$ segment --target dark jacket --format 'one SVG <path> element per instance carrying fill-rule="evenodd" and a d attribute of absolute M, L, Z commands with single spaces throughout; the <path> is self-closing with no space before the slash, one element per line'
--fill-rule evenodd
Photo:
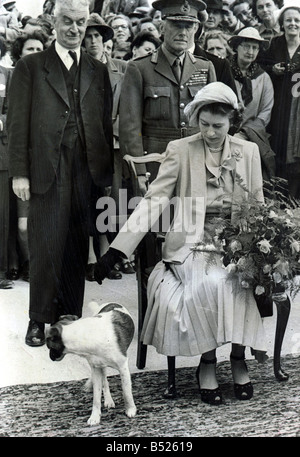
<path fill-rule="evenodd" d="M 9 173 L 10 177 L 26 177 L 30 178 L 31 192 L 42 194 L 46 192 L 54 181 L 60 158 L 60 148 L 64 130 L 70 114 L 69 103 L 66 86 L 59 59 L 53 43 L 50 48 L 42 52 L 29 55 L 18 61 L 12 76 L 9 94 L 8 121 L 8 135 Z M 84 132 L 87 158 L 91 175 L 96 185 L 107 186 L 111 184 L 113 168 L 112 126 L 111 118 L 112 104 L 112 94 L 107 67 L 82 51 L 80 67 L 80 106 Z"/>
<path fill-rule="evenodd" d="M 218 81 L 222 82 L 227 85 L 236 93 L 236 88 L 233 75 L 232 74 L 229 61 L 227 59 L 223 59 L 215 55 L 204 50 L 196 43 L 194 51 L 194 55 L 206 58 L 213 63 L 215 69 L 217 80 Z"/>
<path fill-rule="evenodd" d="M 9 87 L 11 76 L 11 71 L 4 67 L 0 66 L 0 119 L 2 123 L 3 128 L 0 132 L 0 170 L 8 170 L 8 164 L 7 145 L 8 141 L 7 134 L 7 102 L 7 92 Z"/>
<path fill-rule="evenodd" d="M 120 59 L 114 59 L 107 56 L 107 67 L 109 74 L 110 81 L 113 95 L 113 104 L 112 115 L 113 129 L 115 148 L 116 146 L 116 141 L 118 144 L 119 136 L 119 104 L 122 84 L 127 65 L 127 63 Z"/>

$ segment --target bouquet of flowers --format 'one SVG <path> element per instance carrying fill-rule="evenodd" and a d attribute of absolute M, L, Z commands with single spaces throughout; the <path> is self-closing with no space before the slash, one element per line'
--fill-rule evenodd
<path fill-rule="evenodd" d="M 240 287 L 247 288 L 253 288 L 254 294 L 257 300 L 262 296 L 275 298 L 277 292 L 278 296 L 288 290 L 292 295 L 296 295 L 300 289 L 300 285 L 295 280 L 295 276 L 300 274 L 300 207 L 296 202 L 285 196 L 281 189 L 283 180 L 279 178 L 274 178 L 269 182 L 265 191 L 265 203 L 258 201 L 256 197 L 250 193 L 247 201 L 235 202 L 235 216 L 234 221 L 227 217 L 216 217 L 211 220 L 211 227 L 210 234 L 216 248 L 210 251 L 222 252 L 224 266 L 228 272 L 228 278 Z M 197 245 L 194 250 L 203 250 L 201 246 Z M 211 255 L 208 263 L 213 262 L 213 255 Z"/>

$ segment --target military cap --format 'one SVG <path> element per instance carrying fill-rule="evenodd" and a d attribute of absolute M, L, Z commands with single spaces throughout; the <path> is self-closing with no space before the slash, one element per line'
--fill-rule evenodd
<path fill-rule="evenodd" d="M 166 19 L 175 21 L 177 20 L 195 22 L 199 22 L 198 13 L 206 9 L 206 4 L 201 0 L 157 0 L 152 3 L 153 8 L 161 11 L 162 19 Z"/>

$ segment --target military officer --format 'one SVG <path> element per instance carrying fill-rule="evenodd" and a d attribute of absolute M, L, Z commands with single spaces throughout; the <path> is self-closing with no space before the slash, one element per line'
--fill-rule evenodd
<path fill-rule="evenodd" d="M 122 154 L 129 154 L 135 156 L 141 156 L 147 153 L 160 153 L 164 152 L 169 141 L 196 133 L 197 129 L 193 129 L 188 126 L 187 119 L 184 113 L 184 108 L 194 97 L 198 90 L 207 84 L 216 80 L 216 76 L 213 64 L 207 58 L 195 56 L 188 52 L 188 48 L 199 26 L 198 11 L 205 11 L 206 5 L 200 0 L 175 0 L 171 1 L 159 0 L 153 2 L 153 7 L 161 11 L 162 15 L 162 28 L 163 42 L 156 52 L 151 55 L 129 62 L 125 75 L 120 98 L 120 145 Z"/>

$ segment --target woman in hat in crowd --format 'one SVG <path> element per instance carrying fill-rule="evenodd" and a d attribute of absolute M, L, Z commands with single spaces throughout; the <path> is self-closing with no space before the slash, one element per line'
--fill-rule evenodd
<path fill-rule="evenodd" d="M 223 5 L 222 0 L 208 0 L 205 2 L 207 5 L 207 9 L 206 9 L 208 16 L 206 21 L 204 24 L 204 31 L 206 32 L 210 30 L 222 29 L 223 13 Z"/>
<path fill-rule="evenodd" d="M 234 52 L 234 55 L 230 58 L 231 68 L 235 81 L 237 94 L 240 104 L 243 109 L 243 116 L 238 133 L 239 137 L 256 142 L 259 146 L 263 164 L 263 170 L 265 173 L 265 177 L 274 175 L 275 171 L 274 154 L 271 150 L 266 129 L 270 121 L 272 108 L 274 101 L 274 94 L 273 85 L 270 76 L 261 67 L 257 62 L 257 57 L 259 52 L 268 48 L 269 42 L 261 37 L 256 29 L 252 27 L 248 27 L 243 29 L 236 35 L 229 39 L 229 44 Z"/>
<path fill-rule="evenodd" d="M 222 267 L 221 254 L 215 251 L 216 265 L 207 266 L 205 254 L 211 250 L 212 239 L 207 229 L 210 220 L 224 210 L 234 217 L 232 202 L 239 198 L 248 199 L 248 193 L 235 180 L 236 176 L 240 176 L 250 193 L 256 191 L 259 199 L 263 200 L 261 167 L 258 147 L 253 143 L 232 137 L 228 132 L 238 113 L 238 101 L 234 92 L 222 82 L 213 82 L 201 89 L 185 109 L 190 125 L 199 128 L 200 133 L 170 142 L 156 179 L 150 185 L 147 193 L 111 245 L 109 251 L 101 259 L 95 271 L 96 280 L 101 283 L 120 251 L 127 256 L 132 253 L 154 222 L 153 215 L 157 217 L 175 194 L 176 198 L 175 214 L 165 239 L 162 261 L 157 264 L 148 279 L 148 305 L 142 335 L 144 344 L 155 346 L 159 353 L 169 356 L 194 356 L 202 354 L 196 375 L 202 401 L 214 405 L 222 404 L 222 395 L 216 376 L 216 348 L 231 341 L 232 345 L 230 358 L 234 385 L 234 395 L 241 400 L 250 399 L 254 393 L 245 362 L 245 346 L 249 346 L 258 351 L 265 351 L 264 332 L 261 318 L 251 289 L 235 289 L 227 279 L 227 271 Z M 194 249 L 197 242 L 202 242 L 203 250 L 195 253 Z"/>
<path fill-rule="evenodd" d="M 299 1 L 294 0 L 290 2 L 286 2 L 285 6 L 280 10 L 278 21 L 283 34 L 272 39 L 268 50 L 262 54 L 261 59 L 262 64 L 271 77 L 274 88 L 274 105 L 268 130 L 271 135 L 271 144 L 276 156 L 276 174 L 281 177 L 287 179 L 290 194 L 294 197 L 300 199 L 300 143 L 299 120 L 300 109 L 299 106 L 299 83 L 297 86 L 298 76 L 300 69 L 300 6 Z"/>

